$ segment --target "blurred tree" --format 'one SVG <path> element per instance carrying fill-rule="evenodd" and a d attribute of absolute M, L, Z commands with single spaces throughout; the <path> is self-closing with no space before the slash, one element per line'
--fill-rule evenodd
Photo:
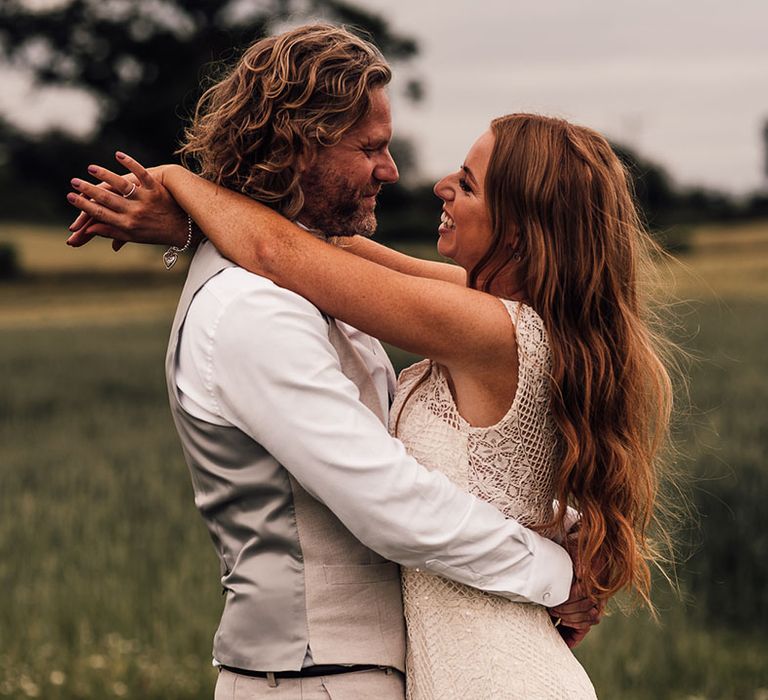
<path fill-rule="evenodd" d="M 663 223 L 664 216 L 676 203 L 677 193 L 669 175 L 662 167 L 644 158 L 628 147 L 623 145 L 612 143 L 612 147 L 629 172 L 633 181 L 637 202 L 649 226 L 653 227 Z"/>
<path fill-rule="evenodd" d="M 764 161 L 763 167 L 764 169 L 764 175 L 766 183 L 768 184 L 768 118 L 764 122 L 762 132 L 763 141 Z"/>
<path fill-rule="evenodd" d="M 38 84 L 77 87 L 95 97 L 101 108 L 99 120 L 87 141 L 78 142 L 62 133 L 34 137 L 4 129 L 0 135 L 4 141 L 5 165 L 17 177 L 30 174 L 45 188 L 65 188 L 68 177 L 93 160 L 110 163 L 115 149 L 121 147 L 148 163 L 171 161 L 185 120 L 192 111 L 200 93 L 206 66 L 215 61 L 233 62 L 244 47 L 287 22 L 321 17 L 351 25 L 372 39 L 391 61 L 413 58 L 418 49 L 415 39 L 393 32 L 383 17 L 339 0 L 97 0 L 50 0 L 46 1 L 0 0 L 0 56 L 11 66 L 31 72 Z M 406 93 L 416 99 L 421 92 L 408 83 Z"/>
<path fill-rule="evenodd" d="M 758 192 L 753 194 L 748 198 L 746 207 L 748 218 L 768 218 L 768 190 L 764 190 L 763 192 Z"/>
<path fill-rule="evenodd" d="M 431 184 L 414 185 L 407 187 L 399 185 L 383 188 L 379 198 L 377 240 L 384 243 L 403 242 L 416 242 L 436 244 L 437 238 L 437 230 L 440 219 L 442 205 L 440 200 L 434 195 Z"/>
<path fill-rule="evenodd" d="M 21 276 L 21 270 L 16 249 L 12 244 L 6 243 L 0 243 L 0 280 L 6 280 L 15 278 Z"/>

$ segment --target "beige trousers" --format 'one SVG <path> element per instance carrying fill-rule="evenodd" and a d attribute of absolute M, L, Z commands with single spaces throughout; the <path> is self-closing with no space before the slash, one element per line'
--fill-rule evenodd
<path fill-rule="evenodd" d="M 371 670 L 332 675 L 293 679 L 277 679 L 277 687 L 271 687 L 266 679 L 252 677 L 221 670 L 215 689 L 215 700 L 404 700 L 405 694 L 404 676 L 397 670 Z"/>

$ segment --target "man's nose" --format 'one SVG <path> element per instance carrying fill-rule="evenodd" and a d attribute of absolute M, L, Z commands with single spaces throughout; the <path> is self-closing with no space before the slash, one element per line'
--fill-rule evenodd
<path fill-rule="evenodd" d="M 389 150 L 386 150 L 379 165 L 378 163 L 374 173 L 375 177 L 381 182 L 386 183 L 395 183 L 399 178 L 399 172 Z"/>

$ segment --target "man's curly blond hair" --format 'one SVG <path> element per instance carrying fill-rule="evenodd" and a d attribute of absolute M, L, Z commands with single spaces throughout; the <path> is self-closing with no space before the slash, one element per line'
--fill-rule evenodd
<path fill-rule="evenodd" d="M 185 163 L 207 179 L 266 203 L 289 218 L 295 218 L 303 207 L 304 198 L 300 183 L 300 166 L 309 164 L 318 147 L 333 146 L 370 111 L 372 91 L 389 83 L 392 71 L 377 48 L 343 28 L 328 24 L 312 24 L 260 40 L 249 47 L 229 74 L 205 92 L 198 103 L 192 123 L 186 130 L 183 144 L 179 151 Z"/>

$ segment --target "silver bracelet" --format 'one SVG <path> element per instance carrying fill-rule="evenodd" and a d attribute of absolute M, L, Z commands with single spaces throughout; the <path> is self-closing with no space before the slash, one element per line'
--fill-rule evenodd
<path fill-rule="evenodd" d="M 193 236 L 193 222 L 191 216 L 187 214 L 187 222 L 188 234 L 187 239 L 183 247 L 170 246 L 167 251 L 163 255 L 163 259 L 166 269 L 169 270 L 174 266 L 177 261 L 179 254 L 186 251 L 190 247 Z"/>

